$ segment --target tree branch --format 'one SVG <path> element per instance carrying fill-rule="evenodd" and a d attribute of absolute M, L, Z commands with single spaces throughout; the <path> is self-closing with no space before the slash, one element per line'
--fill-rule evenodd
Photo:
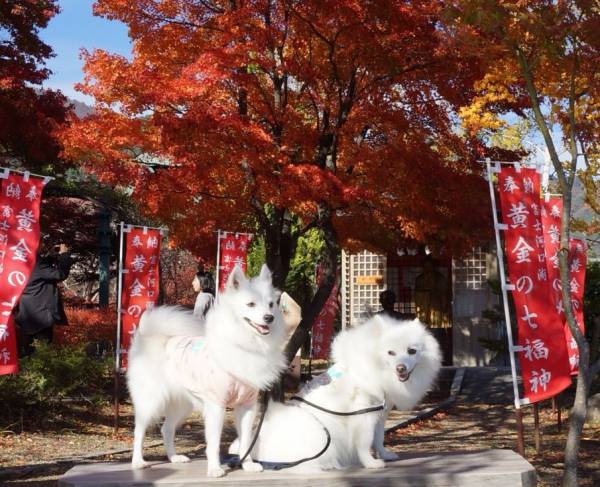
<path fill-rule="evenodd" d="M 522 50 L 518 47 L 513 48 L 521 68 L 521 72 L 526 82 L 526 87 L 531 103 L 535 118 L 538 128 L 542 134 L 550 155 L 554 167 L 564 193 L 567 188 L 567 181 L 557 152 L 551 135 L 539 103 L 537 90 L 535 86 L 529 64 Z"/>

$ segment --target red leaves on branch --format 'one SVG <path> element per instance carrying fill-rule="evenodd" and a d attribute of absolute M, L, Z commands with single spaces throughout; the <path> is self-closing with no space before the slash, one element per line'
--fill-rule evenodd
<path fill-rule="evenodd" d="M 453 44 L 439 26 L 439 2 L 430 0 L 412 2 L 331 0 L 296 2 L 283 1 L 99 0 L 95 5 L 96 14 L 127 23 L 134 47 L 131 60 L 102 51 L 86 53 L 86 79 L 80 89 L 96 98 L 96 114 L 76 123 L 64 136 L 67 156 L 82 161 L 108 183 L 128 185 L 147 212 L 165 221 L 178 241 L 199 253 L 209 253 L 214 246 L 214 228 L 243 229 L 269 215 L 268 207 L 286 208 L 306 224 L 319 220 L 327 207 L 343 244 L 351 242 L 383 246 L 397 244 L 398 239 L 428 240 L 443 250 L 468 245 L 465 234 L 471 234 L 487 219 L 488 209 L 476 159 L 477 143 L 465 141 L 456 129 L 456 110 L 470 100 L 472 83 L 480 71 L 470 57 L 457 57 Z"/>
<path fill-rule="evenodd" d="M 40 85 L 48 76 L 49 72 L 44 66 L 44 61 L 52 55 L 52 49 L 37 36 L 39 29 L 46 27 L 49 21 L 59 10 L 56 0 L 24 1 L 11 0 L 0 3 L 0 28 L 3 34 L 0 43 L 0 156 L 12 163 L 16 160 L 31 169 L 56 161 L 61 148 L 53 133 L 64 123 L 67 109 L 65 97 L 60 93 L 41 89 Z"/>

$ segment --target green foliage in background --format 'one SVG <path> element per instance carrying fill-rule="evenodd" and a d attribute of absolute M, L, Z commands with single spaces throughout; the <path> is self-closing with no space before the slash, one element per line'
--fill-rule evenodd
<path fill-rule="evenodd" d="M 290 270 L 286 278 L 285 291 L 302 306 L 306 305 L 313 295 L 315 287 L 315 271 L 316 267 L 324 248 L 324 242 L 318 230 L 312 229 L 299 239 L 296 251 L 290 265 Z M 258 238 L 253 241 L 248 254 L 248 266 L 247 271 L 249 276 L 256 276 L 260 271 L 261 266 L 265 261 L 265 246 L 263 238 Z"/>
<path fill-rule="evenodd" d="M 102 359 L 96 359 L 87 355 L 84 344 L 76 347 L 68 346 L 58 346 L 36 341 L 34 345 L 36 350 L 33 354 L 20 360 L 20 372 L 16 375 L 0 376 L 0 402 L 5 408 L 2 413 L 7 414 L 7 409 L 13 412 L 58 401 L 65 398 L 80 395 L 84 395 L 89 398 L 95 398 L 106 393 L 111 380 L 112 360 L 111 353 Z"/>

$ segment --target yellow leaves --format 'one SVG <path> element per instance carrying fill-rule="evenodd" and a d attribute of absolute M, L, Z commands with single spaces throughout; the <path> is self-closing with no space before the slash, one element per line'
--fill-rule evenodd
<path fill-rule="evenodd" d="M 475 83 L 474 88 L 477 94 L 473 99 L 470 105 L 459 108 L 459 115 L 462 121 L 462 127 L 471 134 L 475 134 L 482 130 L 498 130 L 507 124 L 499 117 L 497 107 L 516 103 L 516 98 L 509 88 L 517 82 L 517 78 L 511 68 L 505 69 L 497 67 L 488 72 L 483 78 Z"/>

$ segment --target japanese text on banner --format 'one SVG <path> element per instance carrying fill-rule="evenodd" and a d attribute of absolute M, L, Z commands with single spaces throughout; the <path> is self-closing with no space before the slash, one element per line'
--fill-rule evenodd
<path fill-rule="evenodd" d="M 569 372 L 568 355 L 561 321 L 551 303 L 550 283 L 547 272 L 543 229 L 541 219 L 540 181 L 538 173 L 533 169 L 523 168 L 519 171 L 513 166 L 503 166 L 499 175 L 498 188 L 500 196 L 502 220 L 507 226 L 504 243 L 510 282 L 514 285 L 513 296 L 518 326 L 518 355 L 523 380 L 524 396 L 532 403 L 554 396 L 570 385 L 571 381 Z"/>
<path fill-rule="evenodd" d="M 579 350 L 566 321 L 562 297 L 562 290 L 559 267 L 560 229 L 562 210 L 562 197 L 552 196 L 542 201 L 542 220 L 545 242 L 546 264 L 552 304 L 563 324 L 571 372 L 572 375 L 577 374 L 579 361 Z M 587 259 L 586 246 L 585 242 L 579 239 L 571 238 L 568 263 L 570 277 L 569 281 L 571 296 L 572 309 L 579 327 L 584 332 L 583 297 Z"/>
<path fill-rule="evenodd" d="M 35 264 L 40 235 L 39 218 L 42 192 L 45 182 L 43 178 L 31 176 L 27 179 L 21 174 L 11 172 L 2 182 L 0 198 L 0 375 L 18 372 L 17 347 L 15 330 L 12 312 L 19 300 Z"/>
<path fill-rule="evenodd" d="M 248 234 L 242 234 L 227 232 L 223 232 L 219 241 L 220 245 L 219 254 L 219 291 L 223 291 L 229 275 L 235 266 L 239 266 L 245 274 L 247 270 L 247 255 L 252 236 Z"/>
<path fill-rule="evenodd" d="M 132 337 L 138 327 L 141 316 L 145 310 L 151 308 L 156 304 L 159 293 L 159 264 L 161 240 L 160 229 L 146 229 L 134 227 L 126 235 L 126 242 L 121 304 L 122 319 L 121 334 L 121 369 L 127 369 L 127 351 L 130 345 Z"/>

